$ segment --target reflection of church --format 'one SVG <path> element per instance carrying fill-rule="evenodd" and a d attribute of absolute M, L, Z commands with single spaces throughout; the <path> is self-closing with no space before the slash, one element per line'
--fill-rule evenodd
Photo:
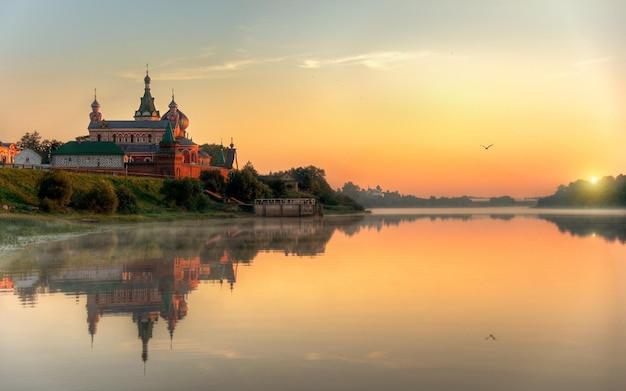
<path fill-rule="evenodd" d="M 167 322 L 169 334 L 172 339 L 178 322 L 186 316 L 188 310 L 187 305 L 187 294 L 197 287 L 199 277 L 204 266 L 200 262 L 200 258 L 188 259 L 175 258 L 174 260 L 146 260 L 125 265 L 122 269 L 117 284 L 109 286 L 94 283 L 87 292 L 87 315 L 88 329 L 93 339 L 97 331 L 97 326 L 101 316 L 127 314 L 131 314 L 133 321 L 137 326 L 138 336 L 142 341 L 142 358 L 145 362 L 148 358 L 148 343 L 152 336 L 153 328 L 160 318 Z"/>
<path fill-rule="evenodd" d="M 173 228 L 161 227 L 155 230 L 132 230 L 101 236 L 99 256 L 92 261 L 94 242 L 84 240 L 68 241 L 60 248 L 50 245 L 50 251 L 37 251 L 37 270 L 5 274 L 0 281 L 0 289 L 14 292 L 24 305 L 36 306 L 38 294 L 49 292 L 75 294 L 77 304 L 80 297 L 86 297 L 87 329 L 93 344 L 97 344 L 98 326 L 107 327 L 106 323 L 99 323 L 104 316 L 120 316 L 131 319 L 142 346 L 141 360 L 148 361 L 148 348 L 155 330 L 166 329 L 172 342 L 180 323 L 187 317 L 189 309 L 189 294 L 201 284 L 213 284 L 233 291 L 237 280 L 238 264 L 250 265 L 260 250 L 283 252 L 287 255 L 313 256 L 324 252 L 324 247 L 335 230 L 335 226 L 326 226 L 318 219 L 264 219 L 241 225 L 227 225 L 226 230 L 199 230 L 195 227 L 174 228 L 177 240 L 172 241 Z M 136 254 L 154 254 L 149 258 L 135 259 Z M 58 250 L 65 254 L 63 261 L 59 261 Z"/>
<path fill-rule="evenodd" d="M 160 319 L 165 320 L 171 341 L 178 323 L 188 314 L 187 296 L 192 290 L 196 289 L 200 280 L 219 280 L 226 277 L 232 288 L 236 275 L 232 272 L 234 264 L 225 257 L 214 263 L 202 263 L 199 257 L 191 259 L 176 258 L 172 260 L 158 259 L 140 261 L 125 265 L 120 273 L 118 282 L 110 286 L 91 283 L 87 289 L 87 314 L 88 330 L 93 342 L 101 316 L 130 314 L 137 328 L 139 338 L 142 342 L 142 361 L 148 361 L 148 344 L 152 336 L 154 326 Z"/>
<path fill-rule="evenodd" d="M 168 332 L 172 341 L 178 323 L 185 318 L 188 312 L 188 294 L 197 288 L 200 281 L 212 282 L 221 284 L 226 282 L 232 290 L 236 281 L 236 264 L 229 259 L 228 254 L 225 250 L 223 254 L 218 260 L 207 263 L 202 261 L 199 256 L 191 259 L 177 257 L 173 259 L 149 259 L 107 266 L 60 269 L 53 274 L 43 278 L 37 273 L 4 274 L 0 276 L 0 291 L 13 291 L 24 305 L 34 306 L 37 301 L 37 293 L 44 293 L 48 291 L 75 293 L 78 301 L 79 293 L 86 296 L 86 302 L 88 330 L 93 345 L 101 316 L 129 315 L 137 327 L 138 337 L 142 342 L 142 361 L 148 361 L 148 344 L 152 337 L 154 327 L 160 319 L 166 322 Z"/>

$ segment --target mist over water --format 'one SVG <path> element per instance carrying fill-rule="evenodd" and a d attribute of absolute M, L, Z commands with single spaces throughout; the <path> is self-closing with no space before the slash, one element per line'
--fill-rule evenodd
<path fill-rule="evenodd" d="M 326 216 L 322 219 L 249 219 L 209 222 L 134 225 L 30 247 L 0 259 L 3 277 L 0 301 L 4 321 L 0 323 L 0 375 L 9 390 L 50 390 L 171 389 L 203 385 L 232 390 L 266 389 L 283 390 L 421 390 L 620 390 L 626 387 L 622 372 L 626 359 L 626 295 L 625 290 L 626 228 L 622 211 L 540 211 L 530 208 L 493 208 L 489 209 L 379 210 L 360 216 Z"/>

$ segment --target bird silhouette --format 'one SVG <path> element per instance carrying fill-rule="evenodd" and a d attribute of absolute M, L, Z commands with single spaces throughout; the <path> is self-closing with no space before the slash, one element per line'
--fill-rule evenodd
<path fill-rule="evenodd" d="M 492 146 L 495 144 L 491 144 L 487 146 L 485 146 L 481 144 L 481 148 L 482 147 L 486 150 L 487 150 Z"/>
<path fill-rule="evenodd" d="M 484 339 L 488 340 L 490 339 L 496 341 L 496 339 L 494 335 L 492 334 L 491 334 Z"/>

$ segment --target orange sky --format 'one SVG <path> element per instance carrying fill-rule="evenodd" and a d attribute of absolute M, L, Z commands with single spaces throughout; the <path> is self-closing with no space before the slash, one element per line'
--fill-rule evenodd
<path fill-rule="evenodd" d="M 249 160 L 260 173 L 311 165 L 324 169 L 331 187 L 339 188 L 349 180 L 363 188 L 380 186 L 385 190 L 420 196 L 545 196 L 573 180 L 622 174 L 626 161 L 621 146 L 626 143 L 624 37 L 626 32 L 621 19 L 626 7 L 611 1 L 573 0 L 535 1 L 506 5 L 498 1 L 457 2 L 387 1 L 304 2 L 190 1 L 177 5 L 175 14 L 168 2 L 154 1 L 147 11 L 142 3 L 111 1 L 96 6 L 76 1 L 10 1 L 2 6 L 6 21 L 0 27 L 0 72 L 1 93 L 0 141 L 15 142 L 26 132 L 38 131 L 43 138 L 67 141 L 87 133 L 88 117 L 95 87 L 105 120 L 131 119 L 143 93 L 143 77 L 148 62 L 156 108 L 165 113 L 173 90 L 180 109 L 190 118 L 189 134 L 197 144 L 235 141 L 240 167 Z M 487 152 L 480 145 L 495 144 Z"/>

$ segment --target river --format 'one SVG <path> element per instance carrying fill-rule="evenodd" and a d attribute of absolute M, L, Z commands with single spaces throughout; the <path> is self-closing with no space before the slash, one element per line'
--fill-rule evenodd
<path fill-rule="evenodd" d="M 190 388 L 234 390 L 569 390 L 626 390 L 626 211 L 537 210 L 530 208 L 474 208 L 470 209 L 375 209 L 368 215 L 297 219 L 241 219 L 184 223 L 125 225 L 103 232 L 31 246 L 0 259 L 2 278 L 0 289 L 0 381 L 6 390 L 165 390 Z"/>

